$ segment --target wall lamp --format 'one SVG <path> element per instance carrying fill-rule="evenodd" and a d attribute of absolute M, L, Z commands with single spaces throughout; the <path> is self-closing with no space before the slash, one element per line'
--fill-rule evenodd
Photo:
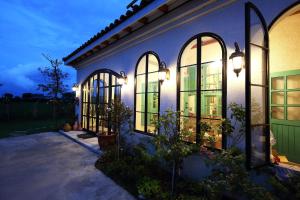
<path fill-rule="evenodd" d="M 163 81 L 167 79 L 168 81 L 170 78 L 170 71 L 166 66 L 165 62 L 162 61 L 160 64 L 158 74 L 158 78 L 160 82 L 161 83 L 165 82 Z"/>
<path fill-rule="evenodd" d="M 73 91 L 77 92 L 79 88 L 79 84 L 74 84 L 72 88 Z"/>
<path fill-rule="evenodd" d="M 231 60 L 233 68 L 233 70 L 236 74 L 238 78 L 239 74 L 244 67 L 245 63 L 244 58 L 245 58 L 245 54 L 241 51 L 240 50 L 239 46 L 237 42 L 234 43 L 235 48 L 235 52 L 232 53 L 229 58 Z"/>
<path fill-rule="evenodd" d="M 121 71 L 120 74 L 120 76 L 117 80 L 118 84 L 122 85 L 127 84 L 128 80 L 127 76 L 124 71 Z"/>

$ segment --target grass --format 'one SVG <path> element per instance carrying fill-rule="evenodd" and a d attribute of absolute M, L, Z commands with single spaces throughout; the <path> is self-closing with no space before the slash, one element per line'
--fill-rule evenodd
<path fill-rule="evenodd" d="M 20 120 L 0 121 L 0 138 L 3 138 L 13 136 L 22 135 L 26 135 L 43 132 L 52 131 L 56 131 L 68 120 L 64 119 L 57 119 L 56 121 L 53 119 L 30 119 L 26 120 Z"/>

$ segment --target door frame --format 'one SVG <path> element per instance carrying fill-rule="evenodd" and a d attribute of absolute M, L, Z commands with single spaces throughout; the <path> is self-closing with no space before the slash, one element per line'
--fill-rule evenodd
<path fill-rule="evenodd" d="M 108 105 L 111 105 L 112 93 L 112 76 L 115 76 L 117 80 L 117 78 L 121 78 L 122 76 L 118 73 L 112 70 L 106 68 L 100 69 L 93 72 L 85 79 L 81 85 L 81 113 L 80 111 L 81 117 L 81 123 L 83 120 L 83 91 L 83 84 L 84 86 L 87 82 L 89 92 L 88 93 L 88 100 L 87 117 L 86 121 L 87 125 L 87 128 L 84 128 L 82 129 L 91 132 L 95 132 L 91 130 L 90 131 L 89 125 L 90 127 L 90 114 L 89 116 L 90 108 L 90 88 L 92 87 L 90 84 L 90 78 L 91 78 L 96 75 L 97 75 L 97 86 L 96 91 L 97 89 L 96 106 L 96 132 L 99 132 L 99 105 L 100 105 L 99 101 L 99 97 L 100 87 L 99 88 L 100 83 L 100 79 L 99 74 L 102 73 L 108 73 L 109 75 L 109 87 L 108 85 L 109 90 Z M 117 84 L 113 87 L 120 87 L 120 101 L 121 99 L 121 91 L 122 85 L 118 84 Z M 110 124 L 108 124 L 108 133 L 110 133 L 110 128 L 111 128 Z M 108 115 L 108 118 L 110 118 L 110 115 Z M 108 123 L 110 120 L 111 119 L 108 119 Z"/>
<path fill-rule="evenodd" d="M 269 111 L 269 54 L 269 46 L 268 27 L 264 18 L 259 9 L 251 2 L 247 2 L 245 5 L 245 73 L 245 110 L 246 114 L 245 118 L 246 122 L 246 164 L 247 168 L 254 168 L 264 166 L 270 164 L 270 134 Z M 265 62 L 266 66 L 266 72 L 265 79 L 266 83 L 265 102 L 265 107 L 264 111 L 265 119 L 265 163 L 258 166 L 252 167 L 251 163 L 252 153 L 252 146 L 251 123 L 251 62 L 250 57 L 251 59 L 250 42 L 250 34 L 251 11 L 254 11 L 259 19 L 264 30 L 264 38 L 265 46 L 267 47 L 266 52 Z"/>

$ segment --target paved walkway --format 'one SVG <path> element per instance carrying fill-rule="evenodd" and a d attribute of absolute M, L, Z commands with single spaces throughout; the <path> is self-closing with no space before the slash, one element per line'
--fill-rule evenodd
<path fill-rule="evenodd" d="M 10 138 L 0 140 L 0 199 L 3 200 L 49 200 L 92 200 L 96 199 L 103 200 L 130 200 L 134 198 L 93 166 L 98 156 L 76 143 L 58 133 L 42 133 L 33 135 Z"/>

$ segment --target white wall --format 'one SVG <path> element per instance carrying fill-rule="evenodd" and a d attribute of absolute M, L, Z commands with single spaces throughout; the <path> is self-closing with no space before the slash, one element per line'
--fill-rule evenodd
<path fill-rule="evenodd" d="M 141 55 L 147 51 L 153 51 L 157 53 L 162 61 L 164 61 L 171 70 L 171 80 L 164 82 L 161 88 L 161 112 L 170 107 L 176 108 L 176 80 L 177 60 L 182 47 L 192 36 L 205 32 L 211 32 L 220 36 L 225 42 L 227 48 L 227 59 L 233 51 L 234 51 L 233 43 L 237 41 L 243 52 L 244 48 L 245 27 L 244 23 L 245 19 L 244 13 L 246 0 L 231 1 L 227 0 L 222 0 L 207 6 L 202 9 L 196 10 L 197 7 L 203 3 L 203 1 L 194 1 L 147 26 L 141 30 L 112 45 L 100 54 L 82 64 L 79 65 L 77 77 L 79 83 L 81 84 L 89 74 L 98 69 L 104 68 L 108 68 L 118 72 L 122 70 L 128 73 L 128 84 L 123 87 L 122 92 L 122 100 L 127 104 L 133 108 L 134 100 L 134 74 L 136 63 Z M 238 78 L 234 72 L 228 58 L 227 61 L 227 103 L 236 102 L 243 105 L 245 101 L 245 69 L 240 74 Z M 252 2 L 259 8 L 265 17 L 268 24 L 285 8 L 295 0 L 263 0 L 253 0 Z M 192 9 L 196 9 L 193 13 L 182 17 L 175 21 L 180 15 Z"/>

